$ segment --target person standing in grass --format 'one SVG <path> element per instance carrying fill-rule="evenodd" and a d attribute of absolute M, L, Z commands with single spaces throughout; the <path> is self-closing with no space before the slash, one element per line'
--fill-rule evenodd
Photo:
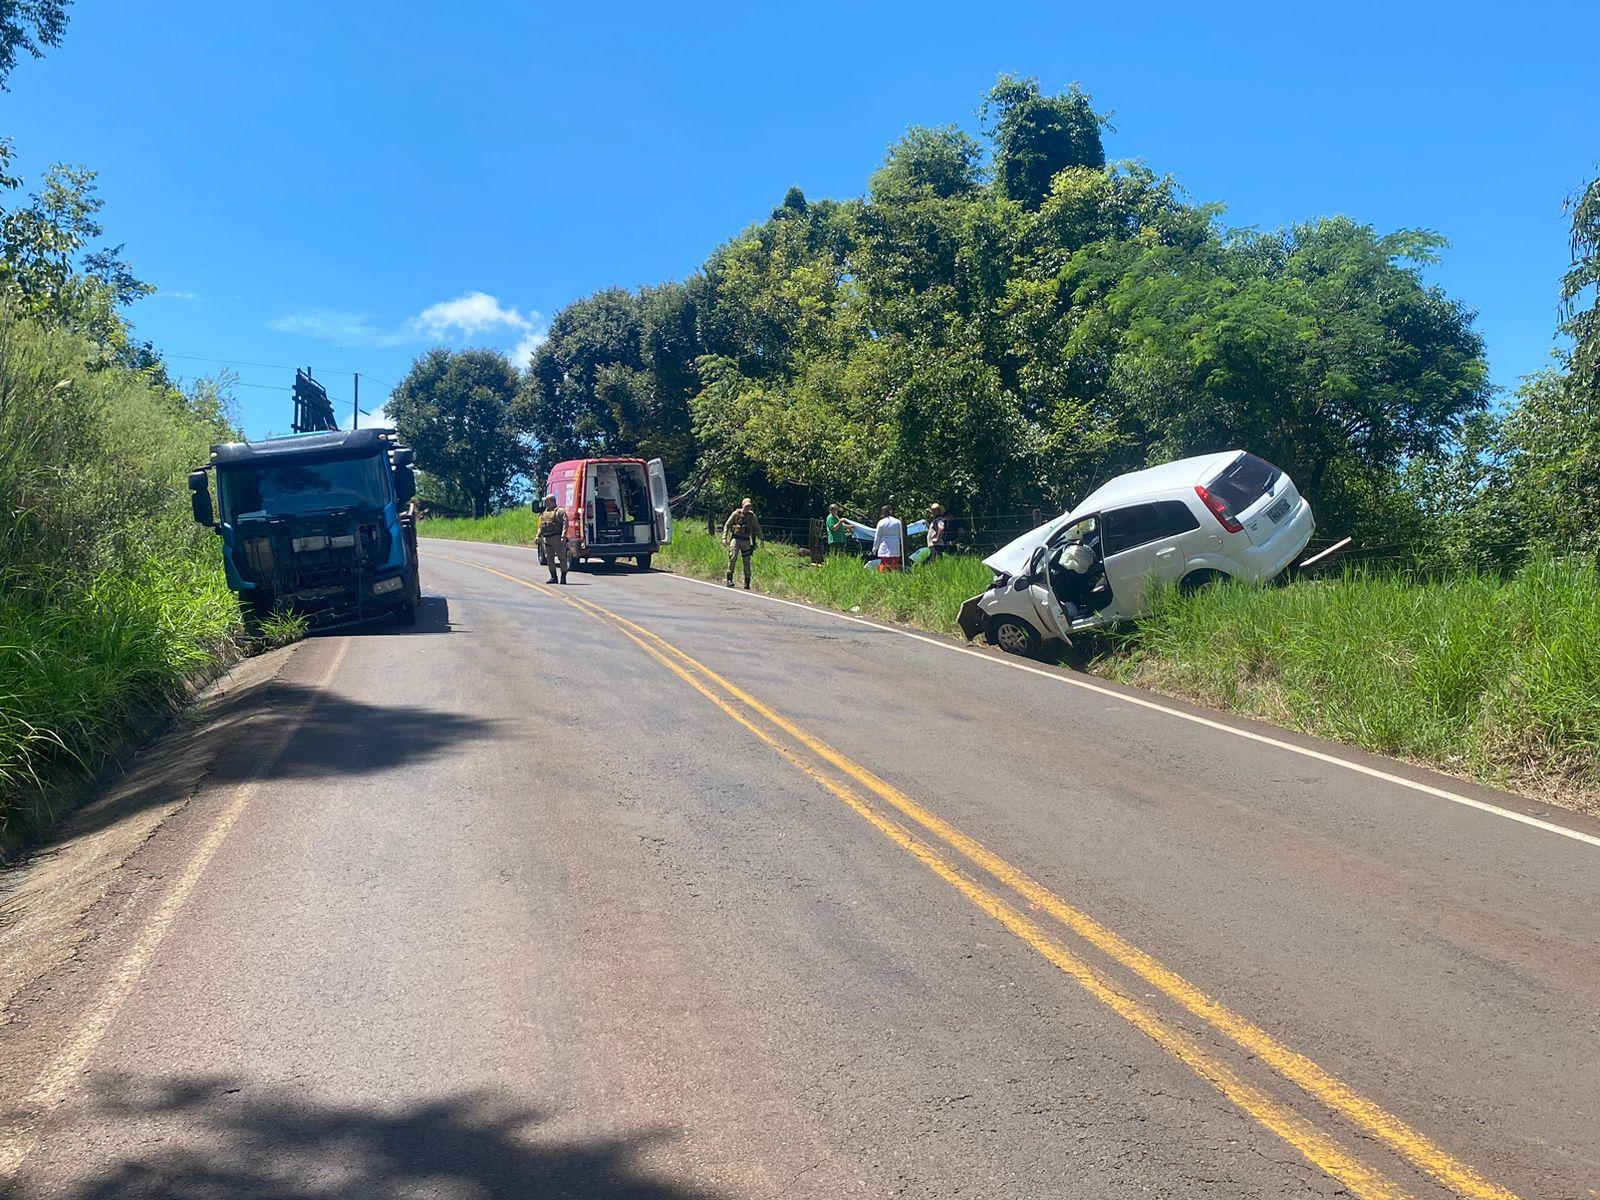
<path fill-rule="evenodd" d="M 904 525 L 893 513 L 891 507 L 886 505 L 881 510 L 881 517 L 875 529 L 874 540 L 874 550 L 878 560 L 878 570 L 882 572 L 902 570 L 904 539 Z"/>
<path fill-rule="evenodd" d="M 729 551 L 726 584 L 731 589 L 734 585 L 734 573 L 737 560 L 742 557 L 744 589 L 751 590 L 751 562 L 753 551 L 763 534 L 752 499 L 747 497 L 730 515 L 724 525 L 724 543 Z"/>
<path fill-rule="evenodd" d="M 849 551 L 850 529 L 842 517 L 842 509 L 838 503 L 833 503 L 828 506 L 828 515 L 825 520 L 827 552 L 831 555 Z"/>
<path fill-rule="evenodd" d="M 936 502 L 930 506 L 927 527 L 927 561 L 931 561 L 949 550 L 948 527 L 948 520 L 941 505 Z"/>

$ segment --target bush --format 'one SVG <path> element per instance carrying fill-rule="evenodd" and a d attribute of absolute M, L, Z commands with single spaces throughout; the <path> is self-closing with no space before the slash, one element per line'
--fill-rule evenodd
<path fill-rule="evenodd" d="M 239 624 L 236 604 L 218 568 L 213 536 L 194 527 L 182 475 L 205 458 L 211 439 L 227 432 L 178 393 L 135 370 L 113 365 L 87 341 L 22 320 L 0 307 L 0 847 L 15 845 L 51 816 L 47 785 L 62 768 L 93 770 L 139 711 L 177 701 L 195 672 L 230 652 Z"/>

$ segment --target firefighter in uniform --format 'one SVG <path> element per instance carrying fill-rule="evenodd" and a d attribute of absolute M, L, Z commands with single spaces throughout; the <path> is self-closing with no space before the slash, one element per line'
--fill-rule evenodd
<path fill-rule="evenodd" d="M 724 525 L 724 541 L 729 551 L 726 586 L 733 587 L 735 566 L 741 555 L 743 560 L 743 577 L 745 590 L 749 590 L 751 585 L 751 556 L 758 540 L 763 536 L 759 520 L 756 515 L 753 502 L 750 498 L 744 498 L 740 506 L 731 513 Z"/>
<path fill-rule="evenodd" d="M 569 562 L 569 550 L 565 532 L 567 514 L 564 509 L 557 507 L 556 497 L 552 494 L 544 496 L 543 509 L 539 515 L 537 536 L 540 549 L 549 571 L 549 583 L 557 583 L 559 570 L 559 583 L 566 584 Z"/>

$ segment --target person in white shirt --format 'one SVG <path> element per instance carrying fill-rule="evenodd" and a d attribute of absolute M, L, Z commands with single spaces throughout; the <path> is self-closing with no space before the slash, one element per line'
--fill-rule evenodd
<path fill-rule="evenodd" d="M 904 525 L 894 514 L 889 506 L 881 508 L 881 519 L 876 525 L 874 537 L 874 550 L 878 560 L 879 572 L 896 571 L 902 569 L 904 537 Z"/>

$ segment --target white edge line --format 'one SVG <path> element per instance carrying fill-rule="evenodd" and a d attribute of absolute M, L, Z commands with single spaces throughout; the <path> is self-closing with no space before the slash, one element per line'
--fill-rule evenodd
<path fill-rule="evenodd" d="M 1001 666 L 1022 671 L 1292 753 L 1488 813 L 1599 848 L 1600 837 L 1346 759 L 1092 683 L 933 637 L 838 611 L 752 591 L 760 599 L 860 624 Z M 673 572 L 661 572 L 665 576 L 720 591 L 726 590 L 720 585 Z"/>

